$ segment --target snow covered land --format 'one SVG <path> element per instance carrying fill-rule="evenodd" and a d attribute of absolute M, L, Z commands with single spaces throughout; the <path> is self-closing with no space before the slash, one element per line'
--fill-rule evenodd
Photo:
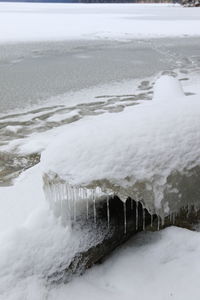
<path fill-rule="evenodd" d="M 134 188 L 139 183 L 145 183 L 144 203 L 147 208 L 168 214 L 173 207 L 181 206 L 179 190 L 168 184 L 167 179 L 176 172 L 192 179 L 194 169 L 200 165 L 200 57 L 199 53 L 200 19 L 200 8 L 184 8 L 178 5 L 84 4 L 64 4 L 0 3 L 0 85 L 0 102 L 4 99 L 0 113 L 0 300 L 71 300 L 87 299 L 101 300 L 128 299 L 147 300 L 199 300 L 200 294 L 199 276 L 200 272 L 200 235 L 199 224 L 191 231 L 173 226 L 157 232 L 143 232 L 136 235 L 127 243 L 120 247 L 101 264 L 87 271 L 83 276 L 75 278 L 67 284 L 51 285 L 47 280 L 48 276 L 57 272 L 61 267 L 66 266 L 76 251 L 89 248 L 87 232 L 78 230 L 72 234 L 68 226 L 64 227 L 54 215 L 47 200 L 53 201 L 66 196 L 65 191 L 54 188 L 53 192 L 46 187 L 44 192 L 44 179 L 48 185 L 55 181 L 92 190 L 98 185 L 103 193 L 118 194 L 124 201 L 127 196 L 137 197 Z M 26 92 L 31 89 L 38 77 L 40 82 L 40 72 L 53 81 L 59 81 L 59 70 L 71 50 L 78 63 L 70 66 L 67 70 L 71 77 L 77 78 L 77 87 L 53 95 L 51 100 L 45 91 L 51 85 L 44 81 L 34 87 L 32 94 L 42 86 L 41 95 L 47 100 L 30 103 L 26 93 L 22 93 L 18 78 L 25 80 Z M 118 41 L 123 42 L 130 51 L 143 52 L 140 60 L 129 60 L 129 56 L 124 55 L 122 62 L 129 64 L 133 72 L 124 78 L 127 67 L 119 78 L 114 76 L 119 72 L 119 57 L 112 49 L 120 47 Z M 106 59 L 96 50 L 103 49 L 104 43 L 111 51 L 114 66 L 111 70 L 97 68 L 96 74 L 90 67 L 92 54 L 109 67 L 110 55 Z M 78 80 L 80 74 L 86 77 L 95 76 L 100 80 L 98 87 L 91 81 L 83 87 Z M 77 40 L 69 52 L 71 43 L 67 44 L 58 55 L 53 45 L 66 40 Z M 175 196 L 172 202 L 163 202 L 163 188 Z M 90 44 L 80 45 L 78 40 L 90 40 L 93 44 L 92 52 L 85 53 Z M 86 72 L 82 74 L 78 64 L 86 60 Z M 110 72 L 117 81 L 105 83 L 102 78 L 109 78 Z M 147 74 L 137 71 L 144 66 L 153 70 Z M 171 47 L 175 42 L 180 41 L 181 51 Z M 18 101 L 18 105 L 6 107 L 8 101 Z M 153 68 L 155 60 L 149 65 L 155 51 L 157 65 Z M 195 206 L 199 209 L 199 198 L 194 196 Z M 51 69 L 45 68 L 53 59 L 55 63 Z M 34 67 L 36 76 L 27 76 Z M 167 41 L 160 43 L 158 39 L 167 37 Z M 137 38 L 137 45 L 131 48 L 131 42 L 135 43 Z M 9 81 L 3 77 L 13 75 Z M 115 44 L 105 44 L 109 39 Z M 40 44 L 43 51 L 37 51 Z M 94 44 L 99 39 L 102 44 Z M 102 77 L 96 75 L 102 71 Z"/>

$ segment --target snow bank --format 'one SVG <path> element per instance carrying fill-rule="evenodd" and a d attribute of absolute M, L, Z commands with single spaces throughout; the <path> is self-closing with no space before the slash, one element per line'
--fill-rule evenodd
<path fill-rule="evenodd" d="M 92 298 L 96 300 L 109 300 L 134 299 L 147 300 L 174 299 L 179 300 L 198 299 L 200 292 L 199 280 L 200 268 L 199 260 L 200 250 L 200 233 L 173 227 L 154 233 L 147 232 L 140 234 L 119 249 L 108 259 L 101 265 L 94 267 L 85 274 L 69 283 L 51 286 L 47 285 L 43 278 L 44 274 L 52 268 L 55 268 L 67 258 L 66 250 L 69 243 L 67 228 L 60 227 L 48 212 L 43 211 L 39 214 L 35 214 L 24 226 L 13 229 L 10 233 L 0 237 L 0 298 L 3 300 L 18 300 L 22 299 L 33 300 L 37 299 L 62 300 L 66 299 L 66 294 L 68 300 L 75 299 L 87 300 Z"/>
<path fill-rule="evenodd" d="M 20 42 L 61 40 L 80 39 L 102 39 L 106 38 L 113 39 L 145 38 L 154 37 L 173 36 L 200 35 L 200 19 L 199 8 L 185 8 L 175 5 L 159 5 L 113 4 L 63 4 L 19 3 L 0 3 L 0 43 L 15 42 Z"/>
<path fill-rule="evenodd" d="M 41 299 L 48 299 L 49 287 L 47 283 L 47 277 L 58 272 L 60 274 L 62 270 L 68 266 L 74 256 L 77 252 L 86 250 L 96 243 L 102 240 L 104 236 L 96 231 L 92 232 L 87 229 L 79 230 L 78 226 L 72 235 L 68 228 L 62 226 L 59 219 L 55 219 L 44 198 L 40 165 L 39 164 L 21 174 L 17 181 L 12 187 L 0 187 L 0 202 L 1 206 L 0 215 L 0 300 Z"/>
<path fill-rule="evenodd" d="M 125 200 L 129 196 L 137 200 L 142 200 L 149 209 L 155 208 L 169 214 L 169 206 L 175 206 L 174 201 L 180 202 L 185 184 L 195 168 L 199 166 L 200 162 L 200 101 L 198 96 L 184 96 L 177 79 L 164 76 L 158 80 L 155 86 L 155 96 L 152 101 L 146 102 L 136 106 L 127 108 L 122 112 L 117 114 L 106 114 L 89 118 L 70 125 L 63 134 L 57 137 L 42 155 L 42 168 L 45 175 L 45 180 L 53 183 L 64 182 L 76 188 L 82 187 L 96 191 L 97 187 L 106 193 L 115 193 Z M 191 190 L 198 190 L 198 186 L 194 186 L 198 181 L 198 171 L 196 177 L 190 185 Z M 169 199 L 170 204 L 166 202 L 166 194 L 170 194 Z M 187 202 L 182 205 L 188 204 L 188 197 L 184 197 Z M 194 201 L 198 202 L 198 198 L 194 197 Z M 180 176 L 185 176 L 182 182 Z"/>
<path fill-rule="evenodd" d="M 65 286 L 61 286 L 51 291 L 49 299 L 57 299 L 62 300 L 66 299 L 66 294 L 68 300 L 75 299 L 87 300 L 92 298 L 96 300 L 119 300 L 124 299 L 129 300 L 133 299 L 148 300 L 167 300 L 172 299 L 179 300 L 198 299 L 200 292 L 199 280 L 200 268 L 199 260 L 200 250 L 200 233 L 188 231 L 188 230 L 172 227 L 159 232 L 140 234 L 118 250 L 107 260 L 102 265 L 95 267 L 83 276 Z"/>
<path fill-rule="evenodd" d="M 10 230 L 18 226 L 22 225 L 27 218 L 34 211 L 39 208 L 43 209 L 47 206 L 44 195 L 42 187 L 43 184 L 42 179 L 40 166 L 36 164 L 36 166 L 24 172 L 20 175 L 16 181 L 14 186 L 4 187 L 0 187 L 0 203 L 1 207 L 0 214 L 0 232 L 6 230 Z"/>
<path fill-rule="evenodd" d="M 199 262 L 200 248 L 200 233 L 172 227 L 159 232 L 151 233 L 147 232 L 140 234 L 119 249 L 107 260 L 102 264 L 91 269 L 84 275 L 74 280 L 66 285 L 62 284 L 55 286 L 47 285 L 45 278 L 48 274 L 55 271 L 64 266 L 70 258 L 77 246 L 83 246 L 87 239 L 84 233 L 74 232 L 72 237 L 67 229 L 60 225 L 59 221 L 54 218 L 45 203 L 43 195 L 40 164 L 25 172 L 20 177 L 13 187 L 5 188 L 0 188 L 1 213 L 0 240 L 0 300 L 18 300 L 25 299 L 29 300 L 42 299 L 57 300 L 71 299 L 80 299 L 87 300 L 91 298 L 102 300 L 138 299 L 142 300 L 151 299 L 157 300 L 164 299 L 188 300 L 189 297 L 196 300 L 200 292 L 199 282 L 200 266 Z"/>

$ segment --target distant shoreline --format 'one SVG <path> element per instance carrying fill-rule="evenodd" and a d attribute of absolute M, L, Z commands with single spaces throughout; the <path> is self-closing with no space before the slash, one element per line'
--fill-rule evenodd
<path fill-rule="evenodd" d="M 117 4 L 121 4 L 125 3 L 136 4 L 174 4 L 178 3 L 181 4 L 181 1 L 171 0 L 156 1 L 154 0 L 153 1 L 149 0 L 123 0 L 100 0 L 83 0 L 85 1 L 79 0 L 46 0 L 48 1 L 42 0 L 35 0 L 37 1 L 31 0 L 8 0 L 0 1 L 0 2 L 4 2 L 11 3 L 15 2 L 22 3 L 88 3 L 94 4 L 101 3 L 107 4 L 105 3 Z"/>

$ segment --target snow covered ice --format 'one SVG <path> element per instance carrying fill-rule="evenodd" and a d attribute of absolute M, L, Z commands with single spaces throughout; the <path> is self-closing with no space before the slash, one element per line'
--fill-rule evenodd
<path fill-rule="evenodd" d="M 182 195 L 184 188 L 178 185 L 180 176 L 191 177 L 200 162 L 200 102 L 198 96 L 185 96 L 179 81 L 175 78 L 163 75 L 155 84 L 153 101 L 143 102 L 133 107 L 127 107 L 123 112 L 110 115 L 106 114 L 94 117 L 90 117 L 77 123 L 71 124 L 64 133 L 57 137 L 42 154 L 41 161 L 45 182 L 54 183 L 65 182 L 74 188 L 85 188 L 99 192 L 99 196 L 112 193 L 118 195 L 123 201 L 130 197 L 137 200 L 143 200 L 146 207 L 150 210 L 158 212 L 162 215 L 188 204 L 199 204 L 199 199 L 187 200 Z M 180 203 L 181 197 L 187 202 Z M 195 190 L 198 186 L 192 186 Z"/>
<path fill-rule="evenodd" d="M 168 36 L 173 37 L 188 36 L 200 36 L 200 19 L 199 8 L 184 8 L 178 5 L 164 5 L 154 4 L 150 5 L 125 4 L 91 4 L 87 6 L 84 4 L 51 4 L 19 3 L 15 4 L 5 3 L 0 3 L 0 43 L 14 43 L 24 41 L 46 41 L 55 40 L 53 41 L 80 39 L 115 39 L 126 40 L 132 38 L 143 38 L 148 39 L 151 37 L 164 37 Z"/>

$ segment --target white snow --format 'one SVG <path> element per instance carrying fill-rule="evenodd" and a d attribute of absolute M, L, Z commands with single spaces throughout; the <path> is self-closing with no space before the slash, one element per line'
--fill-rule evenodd
<path fill-rule="evenodd" d="M 154 86 L 154 101 L 168 102 L 171 101 L 177 101 L 177 99 L 181 98 L 181 101 L 184 96 L 184 92 L 182 87 L 180 81 L 177 80 L 170 76 L 161 76 L 156 82 Z"/>
<path fill-rule="evenodd" d="M 127 196 L 137 197 L 138 189 L 142 183 L 148 192 L 152 190 L 154 201 L 154 206 L 160 208 L 168 176 L 175 171 L 183 172 L 192 168 L 200 164 L 200 101 L 199 96 L 185 96 L 182 92 L 178 79 L 166 76 L 162 76 L 157 82 L 155 86 L 155 98 L 151 101 L 147 101 L 136 106 L 126 108 L 123 112 L 114 114 L 106 114 L 86 119 L 70 125 L 66 128 L 65 132 L 57 137 L 42 154 L 42 164 L 43 172 L 51 178 L 50 180 L 54 180 L 55 174 L 72 186 L 78 186 L 94 187 L 98 186 L 104 189 L 110 189 L 121 197 L 127 198 Z"/>
<path fill-rule="evenodd" d="M 67 119 L 71 119 L 71 118 L 79 116 L 79 111 L 74 109 L 74 110 L 68 112 L 62 113 L 55 115 L 52 116 L 47 119 L 48 122 L 60 122 Z"/>
<path fill-rule="evenodd" d="M 5 300 L 44 300 L 85 299 L 105 300 L 132 299 L 149 300 L 171 299 L 180 300 L 199 300 L 200 288 L 199 284 L 200 268 L 199 260 L 200 250 L 200 233 L 172 227 L 159 232 L 152 233 L 148 232 L 140 234 L 118 250 L 104 263 L 89 270 L 86 274 L 66 285 L 48 286 L 43 278 L 49 272 L 57 270 L 60 265 L 64 265 L 79 242 L 84 243 L 87 238 L 79 233 L 72 238 L 68 230 L 60 225 L 59 221 L 53 217 L 45 200 L 42 188 L 42 171 L 44 167 L 39 164 L 20 175 L 13 187 L 0 187 L 0 299 Z M 63 127 L 66 133 L 53 142 L 60 144 L 59 159 L 64 158 L 62 145 L 67 144 L 65 152 L 70 155 L 73 165 L 76 155 L 80 155 L 80 169 L 85 155 L 89 168 L 93 162 L 93 152 L 95 143 L 102 147 L 101 150 L 118 165 L 109 171 L 119 175 L 120 164 L 122 161 L 126 162 L 126 166 L 132 150 L 127 142 L 134 146 L 134 141 L 142 143 L 142 148 L 135 153 L 139 158 L 143 150 L 147 151 L 142 166 L 149 171 L 155 161 L 154 155 L 160 151 L 153 172 L 161 167 L 159 163 L 164 158 L 165 146 L 170 144 L 170 151 L 168 167 L 172 167 L 172 161 L 182 167 L 183 162 L 189 163 L 191 152 L 199 153 L 197 148 L 199 139 L 197 128 L 199 129 L 199 96 L 186 97 L 182 95 L 179 84 L 175 79 L 164 77 L 156 83 L 154 100 L 146 102 L 132 108 L 127 108 L 124 112 L 117 114 L 106 114 L 102 116 L 89 117 L 84 120 Z M 43 158 L 57 159 L 57 153 L 52 152 L 54 146 L 50 146 Z M 178 97 L 166 98 L 166 93 L 172 96 L 172 91 L 164 89 L 169 82 Z M 69 138 L 80 147 L 75 154 L 73 144 L 67 143 Z M 117 145 L 126 150 L 125 156 L 112 144 Z M 149 166 L 144 163 L 147 157 L 154 158 Z M 91 147 L 90 152 L 85 151 L 82 143 Z M 166 128 L 168 139 L 160 134 Z M 77 137 L 71 138 L 71 131 L 75 134 L 82 133 Z M 97 167 L 101 176 L 102 167 L 99 163 Z M 120 140 L 112 139 L 110 133 L 117 139 L 120 134 Z M 128 134 L 136 134 L 135 140 Z M 184 160 L 187 154 L 183 149 L 188 151 L 188 159 Z M 108 153 L 111 144 L 113 152 Z M 67 138 L 67 140 L 60 142 L 62 137 Z M 151 153 L 153 145 L 156 146 L 153 153 Z M 148 148 L 144 141 L 147 137 Z M 111 156 L 116 153 L 118 154 L 117 158 Z M 169 128 L 165 126 L 167 118 Z M 106 136 L 104 143 L 99 143 Z M 160 143 L 155 143 L 159 137 Z M 65 171 L 66 164 L 62 164 Z M 86 172 L 85 176 L 92 176 Z M 137 130 L 141 133 L 136 136 Z M 183 130 L 186 136 L 182 136 Z M 154 132 L 153 142 L 151 139 Z M 185 155 L 182 159 L 180 155 Z"/>
<path fill-rule="evenodd" d="M 50 210 L 44 198 L 42 186 L 42 175 L 39 163 L 38 165 L 26 171 L 20 176 L 12 187 L 0 187 L 0 204 L 1 208 L 0 213 L 0 299 L 4 300 L 39 299 L 46 299 L 50 288 L 46 281 L 47 276 L 66 267 L 76 252 L 90 247 L 90 243 L 102 238 L 100 234 L 94 238 L 87 230 L 82 231 L 74 230 L 72 236 L 68 227 L 61 226 L 60 220 L 55 218 Z"/>
<path fill-rule="evenodd" d="M 42 41 L 80 39 L 115 39 L 126 40 L 132 38 L 141 38 L 174 36 L 200 36 L 200 8 L 184 8 L 178 5 L 160 5 L 152 4 L 148 5 L 140 4 L 59 4 L 17 3 L 0 3 L 0 43 Z"/>
<path fill-rule="evenodd" d="M 40 166 L 37 165 L 19 176 L 14 186 L 0 188 L 0 231 L 13 229 L 17 226 L 22 224 L 27 217 L 36 209 L 40 207 L 46 206 L 46 203 L 42 189 L 43 184 L 42 179 Z"/>
<path fill-rule="evenodd" d="M 200 233 L 188 231 L 188 230 L 171 227 L 160 232 L 141 234 L 133 239 L 120 249 L 106 261 L 101 265 L 96 267 L 91 270 L 84 276 L 65 286 L 58 287 L 57 289 L 53 290 L 49 299 L 66 299 L 66 294 L 68 300 L 75 299 L 93 299 L 97 300 L 122 299 L 128 300 L 134 299 L 147 300 L 145 299 L 156 300 L 166 300 L 173 299 L 178 300 L 199 299 L 200 289 L 198 278 L 200 274 L 199 256 L 200 254 Z"/>

